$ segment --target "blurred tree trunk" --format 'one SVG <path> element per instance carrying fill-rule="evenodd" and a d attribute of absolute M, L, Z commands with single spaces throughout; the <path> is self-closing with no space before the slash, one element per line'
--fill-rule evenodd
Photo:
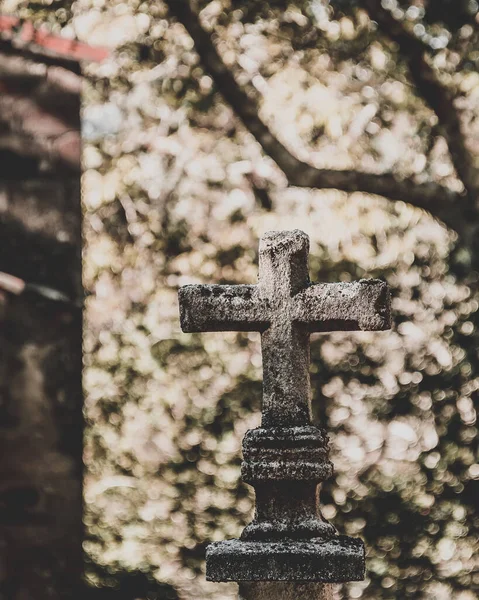
<path fill-rule="evenodd" d="M 0 54 L 0 272 L 15 276 L 27 283 L 25 291 L 16 294 L 0 284 L 0 573 L 0 598 L 7 600 L 44 600 L 76 597 L 81 584 L 82 568 L 82 471 L 81 300 L 81 248 L 80 169 L 80 77 L 60 66 L 50 66 L 12 55 Z"/>

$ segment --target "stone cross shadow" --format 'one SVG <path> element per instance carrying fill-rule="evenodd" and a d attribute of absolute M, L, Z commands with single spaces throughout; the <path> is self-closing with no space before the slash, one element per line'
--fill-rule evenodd
<path fill-rule="evenodd" d="M 311 284 L 308 269 L 309 239 L 305 233 L 297 230 L 265 233 L 260 243 L 258 285 L 187 285 L 179 290 L 181 326 L 184 332 L 231 331 L 257 331 L 261 333 L 263 364 L 263 407 L 261 427 L 247 432 L 243 444 L 242 479 L 256 488 L 256 509 L 254 521 L 245 528 L 240 540 L 230 540 L 211 544 L 207 550 L 207 579 L 214 581 L 259 582 L 295 582 L 268 590 L 267 584 L 241 585 L 243 598 L 296 598 L 301 586 L 301 598 L 330 598 L 327 586 L 303 585 L 307 582 L 332 583 L 361 580 L 364 576 L 364 547 L 361 540 L 338 535 L 334 527 L 322 517 L 319 506 L 318 484 L 332 475 L 332 465 L 328 458 L 329 447 L 326 433 L 312 425 L 309 367 L 310 359 L 309 337 L 312 332 L 367 330 L 384 330 L 390 328 L 390 298 L 387 284 L 378 280 L 362 280 L 352 283 Z"/>

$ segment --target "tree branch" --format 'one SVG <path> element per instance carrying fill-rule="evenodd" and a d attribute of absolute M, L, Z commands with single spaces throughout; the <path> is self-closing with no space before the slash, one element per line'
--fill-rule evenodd
<path fill-rule="evenodd" d="M 447 188 L 434 183 L 418 184 L 409 179 L 400 180 L 392 174 L 378 174 L 348 170 L 334 170 L 317 168 L 298 159 L 277 139 L 268 127 L 259 117 L 260 99 L 256 91 L 250 88 L 247 92 L 237 83 L 232 73 L 225 64 L 216 49 L 209 34 L 201 26 L 198 16 L 191 8 L 188 0 L 165 0 L 170 12 L 186 29 L 194 41 L 196 49 L 205 68 L 209 72 L 222 96 L 231 106 L 244 125 L 260 144 L 267 155 L 273 159 L 286 176 L 290 185 L 297 187 L 329 189 L 336 189 L 347 192 L 363 192 L 383 196 L 390 199 L 403 201 L 426 210 L 453 229 L 460 231 L 465 225 L 454 202 L 460 200 L 459 196 Z"/>
<path fill-rule="evenodd" d="M 394 18 L 390 12 L 382 6 L 381 0 L 366 0 L 365 7 L 371 19 L 377 22 L 379 27 L 383 33 L 398 45 L 399 52 L 407 62 L 411 77 L 418 93 L 435 113 L 437 117 L 443 134 L 446 140 L 455 170 L 463 183 L 469 198 L 475 202 L 479 190 L 479 174 L 474 165 L 471 153 L 467 147 L 464 133 L 458 111 L 454 103 L 454 96 L 449 89 L 440 82 L 434 70 L 426 60 L 426 46 L 404 27 L 402 23 Z"/>

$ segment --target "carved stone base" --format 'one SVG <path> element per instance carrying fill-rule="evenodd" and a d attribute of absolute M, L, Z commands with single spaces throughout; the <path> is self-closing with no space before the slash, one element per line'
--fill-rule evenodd
<path fill-rule="evenodd" d="M 257 483 L 287 481 L 323 481 L 331 476 L 333 471 L 332 465 L 328 458 L 329 444 L 327 435 L 317 427 L 309 425 L 295 427 L 259 428 L 247 432 L 243 442 L 242 480 L 253 485 Z"/>
<path fill-rule="evenodd" d="M 274 542 L 250 542 L 238 540 L 231 540 L 214 543 L 208 546 L 206 556 L 206 578 L 210 581 L 289 581 L 335 583 L 363 580 L 365 571 L 364 544 L 361 540 L 344 536 L 337 536 L 327 541 L 321 540 Z"/>

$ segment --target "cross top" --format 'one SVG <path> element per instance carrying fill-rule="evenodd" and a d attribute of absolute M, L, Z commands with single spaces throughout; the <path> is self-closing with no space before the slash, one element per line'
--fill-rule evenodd
<path fill-rule="evenodd" d="M 365 330 L 384 330 L 390 328 L 389 295 L 387 284 L 379 280 L 362 280 L 352 283 L 325 283 L 311 284 L 308 269 L 309 238 L 303 231 L 267 232 L 260 241 L 259 260 L 259 281 L 257 285 L 188 285 L 181 288 L 179 293 L 181 325 L 184 332 L 229 331 L 259 331 L 262 337 L 263 373 L 263 427 L 302 426 L 311 423 L 309 365 L 309 335 L 314 332 Z"/>

